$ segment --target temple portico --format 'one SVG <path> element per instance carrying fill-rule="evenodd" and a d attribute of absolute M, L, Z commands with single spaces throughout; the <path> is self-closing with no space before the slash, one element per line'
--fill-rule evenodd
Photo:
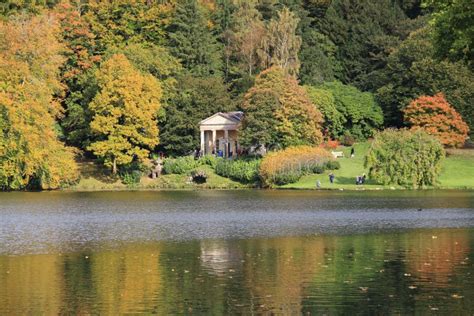
<path fill-rule="evenodd" d="M 237 153 L 239 149 L 238 138 L 238 131 L 243 114 L 242 112 L 220 112 L 200 122 L 200 128 L 201 152 L 203 155 L 214 154 L 228 158 L 237 156 Z"/>

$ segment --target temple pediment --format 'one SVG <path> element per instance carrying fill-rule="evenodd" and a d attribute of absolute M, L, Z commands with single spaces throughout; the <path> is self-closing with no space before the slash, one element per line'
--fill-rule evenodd
<path fill-rule="evenodd" d="M 205 119 L 200 122 L 200 126 L 227 126 L 225 125 L 235 126 L 239 125 L 242 118 L 243 114 L 242 112 L 219 112 Z"/>

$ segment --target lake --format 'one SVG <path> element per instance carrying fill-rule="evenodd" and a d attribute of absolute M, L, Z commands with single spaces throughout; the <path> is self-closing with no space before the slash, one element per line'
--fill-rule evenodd
<path fill-rule="evenodd" d="M 190 314 L 225 315 L 236 314 L 429 314 L 433 313 L 474 314 L 474 191 L 371 191 L 361 192 L 244 190 L 237 191 L 90 192 L 0 193 L 0 314 Z"/>

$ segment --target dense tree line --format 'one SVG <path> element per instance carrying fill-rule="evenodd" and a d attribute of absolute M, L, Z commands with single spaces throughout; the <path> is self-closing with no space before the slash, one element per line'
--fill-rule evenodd
<path fill-rule="evenodd" d="M 403 117 L 404 109 L 416 98 L 441 93 L 474 131 L 473 20 L 474 9 L 471 1 L 434 0 L 114 0 L 8 0 L 0 4 L 0 132 L 0 188 L 22 188 L 30 186 L 56 187 L 75 178 L 71 146 L 88 156 L 99 158 L 115 169 L 158 150 L 170 155 L 185 155 L 199 146 L 198 121 L 218 111 L 243 110 L 248 113 L 243 124 L 243 142 L 247 145 L 264 145 L 274 147 L 320 143 L 324 137 L 365 139 L 384 126 L 401 127 L 406 125 Z"/>

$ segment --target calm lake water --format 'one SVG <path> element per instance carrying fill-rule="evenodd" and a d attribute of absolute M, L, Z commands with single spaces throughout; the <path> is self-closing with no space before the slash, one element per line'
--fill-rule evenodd
<path fill-rule="evenodd" d="M 397 191 L 369 192 L 254 191 L 149 192 L 72 193 L 66 192 L 22 193 L 0 193 L 0 314 L 110 314 L 137 313 L 167 315 L 172 314 L 353 314 L 474 314 L 474 192 L 449 191 L 403 192 Z"/>

